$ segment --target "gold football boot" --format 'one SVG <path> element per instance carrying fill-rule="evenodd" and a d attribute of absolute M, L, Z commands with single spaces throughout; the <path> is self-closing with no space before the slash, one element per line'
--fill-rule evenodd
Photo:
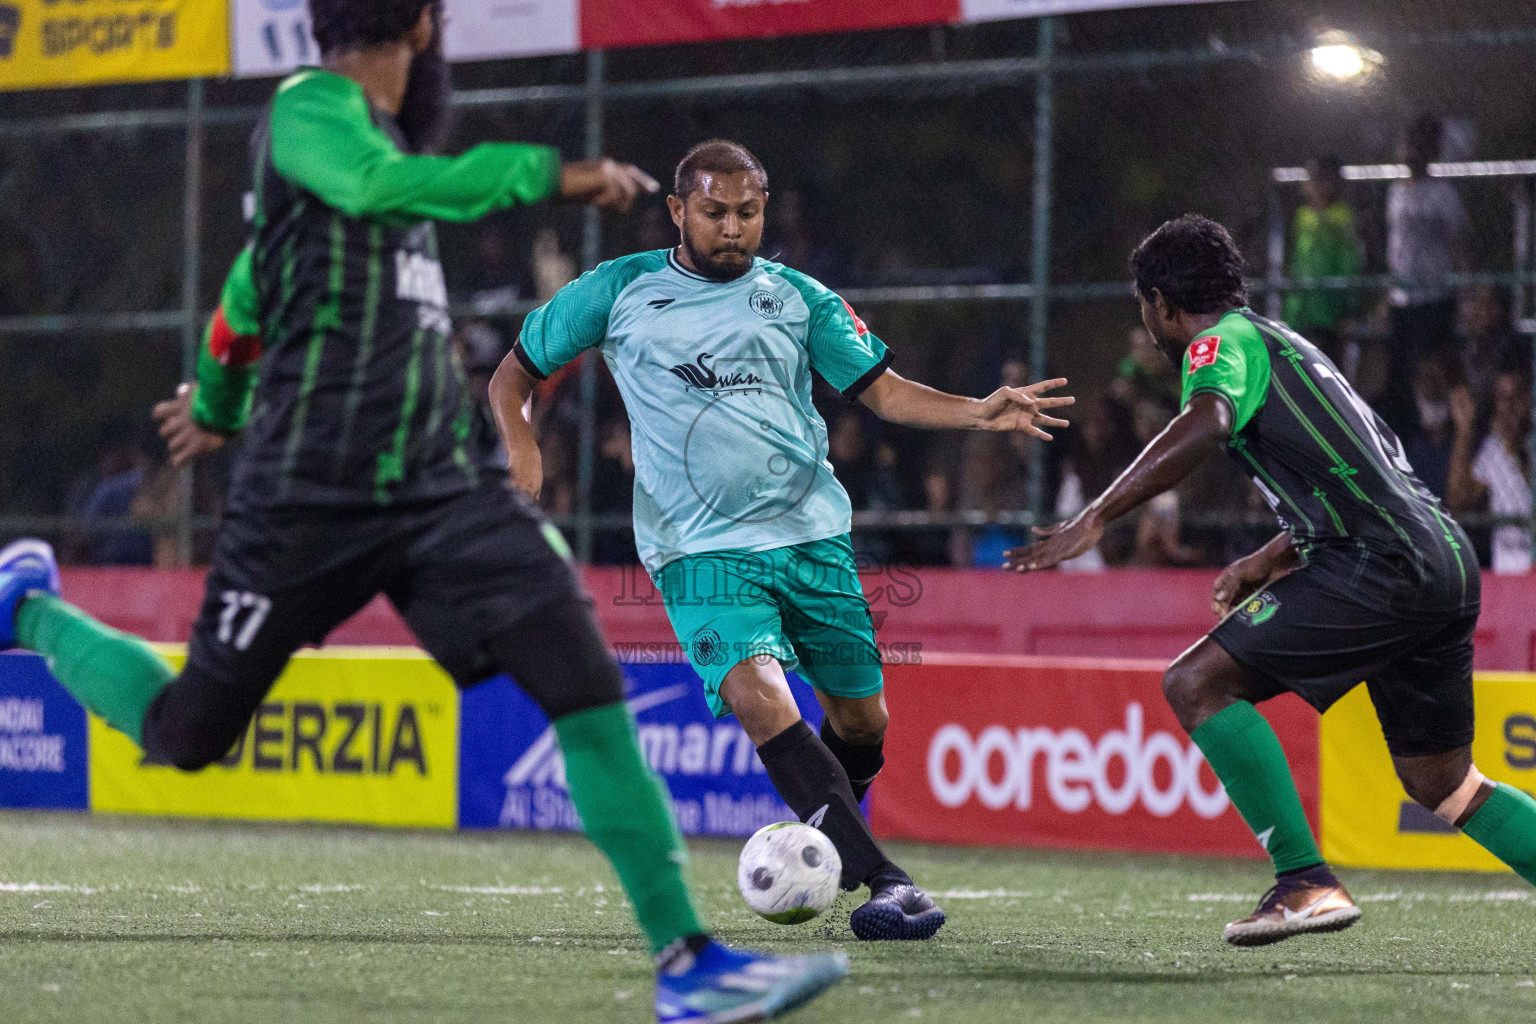
<path fill-rule="evenodd" d="M 1259 946 L 1276 942 L 1301 934 L 1339 931 L 1349 927 L 1359 919 L 1362 913 L 1343 886 L 1323 864 L 1314 869 L 1278 880 L 1252 915 L 1226 925 L 1222 934 L 1225 941 L 1236 946 Z"/>

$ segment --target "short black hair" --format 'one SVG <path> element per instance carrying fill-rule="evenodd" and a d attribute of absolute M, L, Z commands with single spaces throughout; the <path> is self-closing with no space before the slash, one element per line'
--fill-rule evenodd
<path fill-rule="evenodd" d="M 1209 218 L 1196 214 L 1187 214 L 1162 224 L 1131 253 L 1130 265 L 1138 294 L 1150 301 L 1154 288 L 1173 307 L 1191 314 L 1205 314 L 1248 305 L 1244 258 L 1226 228 Z"/>
<path fill-rule="evenodd" d="M 313 34 L 322 53 L 359 48 L 395 42 L 405 37 L 421 18 L 423 10 L 429 7 L 441 7 L 442 0 L 309 0 Z"/>
<path fill-rule="evenodd" d="M 1343 180 L 1342 173 L 1343 163 L 1340 157 L 1334 154 L 1326 154 L 1313 158 L 1308 165 L 1309 174 L 1318 179 L 1339 182 Z"/>
<path fill-rule="evenodd" d="M 702 176 L 707 173 L 718 174 L 746 173 L 751 175 L 758 186 L 766 193 L 768 189 L 768 176 L 760 161 L 741 144 L 723 139 L 713 139 L 698 144 L 691 148 L 679 163 L 675 172 L 673 194 L 684 199 L 700 187 Z"/>
<path fill-rule="evenodd" d="M 1406 157 L 1411 167 L 1421 167 L 1440 159 L 1442 153 L 1444 130 L 1440 119 L 1430 114 L 1422 114 L 1409 125 L 1405 133 Z"/>

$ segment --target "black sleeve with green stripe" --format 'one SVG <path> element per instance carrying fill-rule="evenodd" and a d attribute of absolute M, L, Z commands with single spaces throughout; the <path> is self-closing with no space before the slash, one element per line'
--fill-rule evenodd
<path fill-rule="evenodd" d="M 434 219 L 458 222 L 472 221 L 498 209 L 545 199 L 558 190 L 561 159 L 551 147 L 508 143 L 485 143 L 453 158 L 404 154 L 373 121 L 365 94 L 356 81 L 313 68 L 290 78 L 280 86 L 273 103 L 271 123 L 272 162 L 279 174 L 349 216 L 409 220 Z"/>

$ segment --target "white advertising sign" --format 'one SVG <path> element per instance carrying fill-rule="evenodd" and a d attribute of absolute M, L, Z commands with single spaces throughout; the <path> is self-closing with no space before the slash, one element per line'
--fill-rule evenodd
<path fill-rule="evenodd" d="M 1035 17 L 1098 10 L 1106 10 L 1145 6 L 1163 6 L 1191 3 L 1217 2 L 1217 0 L 961 0 L 961 22 L 974 22 Z"/>
<path fill-rule="evenodd" d="M 579 47 L 579 0 L 446 0 L 445 49 L 450 60 L 463 61 L 578 51 Z M 303 64 L 317 62 L 319 53 L 311 36 L 307 0 L 234 0 L 232 21 L 234 70 L 237 77 L 280 76 Z"/>

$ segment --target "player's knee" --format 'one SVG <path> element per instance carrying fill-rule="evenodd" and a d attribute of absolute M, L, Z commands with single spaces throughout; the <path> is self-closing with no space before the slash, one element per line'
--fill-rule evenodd
<path fill-rule="evenodd" d="M 185 721 L 177 723 L 155 720 L 151 717 L 146 719 L 144 735 L 144 748 L 149 759 L 156 763 L 168 764 L 182 771 L 198 771 L 222 759 L 230 750 L 239 737 L 238 733 L 229 736 L 226 730 L 203 730 Z"/>
<path fill-rule="evenodd" d="M 832 718 L 831 725 L 836 734 L 847 743 L 858 746 L 875 746 L 882 743 L 889 723 L 889 714 L 883 706 L 874 706 L 867 709 L 861 709 L 859 714 Z"/>
<path fill-rule="evenodd" d="M 1166 670 L 1163 677 L 1163 690 L 1165 698 L 1181 722 L 1189 729 L 1191 720 L 1201 718 L 1206 696 L 1206 681 L 1197 668 L 1184 661 L 1177 661 Z"/>
<path fill-rule="evenodd" d="M 1406 763 L 1399 762 L 1396 766 L 1399 779 L 1410 798 L 1422 806 L 1453 824 L 1470 803 L 1485 779 L 1474 764 Z"/>

